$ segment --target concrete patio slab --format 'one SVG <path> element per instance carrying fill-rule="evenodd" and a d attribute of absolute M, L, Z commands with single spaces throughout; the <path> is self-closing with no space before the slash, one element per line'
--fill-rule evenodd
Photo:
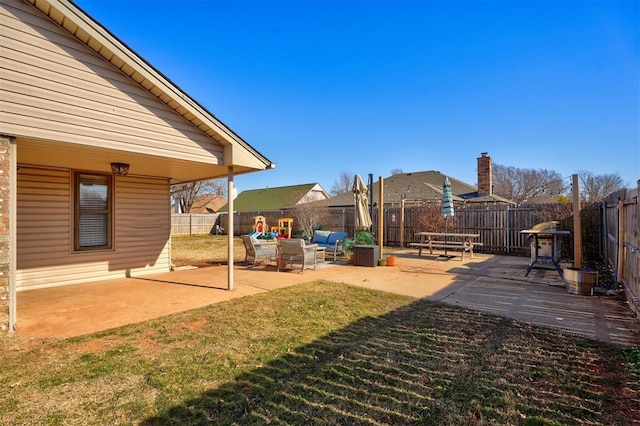
<path fill-rule="evenodd" d="M 535 269 L 525 278 L 528 258 L 479 254 L 462 262 L 459 257 L 448 259 L 433 255 L 417 256 L 417 250 L 395 250 L 384 253 L 398 255 L 398 265 L 393 267 L 360 267 L 341 262 L 321 264 L 316 270 L 276 272 L 274 265 L 247 266 L 240 264 L 235 266 L 235 291 L 226 291 L 227 265 L 215 265 L 135 278 L 129 278 L 18 292 L 17 335 L 38 337 L 68 337 L 91 333 L 228 300 L 269 291 L 313 280 L 329 280 L 469 308 L 558 329 L 599 340 L 630 345 L 640 345 L 640 323 L 623 299 L 609 296 L 584 296 L 569 294 L 564 288 L 562 279 L 554 269 Z"/>

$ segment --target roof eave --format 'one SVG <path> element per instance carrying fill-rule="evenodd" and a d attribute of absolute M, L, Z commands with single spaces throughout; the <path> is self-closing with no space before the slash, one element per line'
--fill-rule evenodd
<path fill-rule="evenodd" d="M 135 81 L 222 146 L 230 145 L 244 149 L 259 161 L 256 170 L 274 168 L 275 164 L 269 160 L 218 119 L 205 108 L 187 94 L 168 78 L 159 71 L 73 2 L 68 0 L 25 0 L 33 5 L 73 35 L 83 43 L 113 65 L 130 78 Z"/>

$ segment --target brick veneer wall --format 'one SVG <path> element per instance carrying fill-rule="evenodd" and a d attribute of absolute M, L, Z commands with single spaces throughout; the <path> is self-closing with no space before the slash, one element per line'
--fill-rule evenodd
<path fill-rule="evenodd" d="M 9 299 L 10 295 L 9 286 L 10 263 L 9 254 L 9 215 L 10 211 L 9 207 L 10 193 L 10 139 L 0 136 L 0 333 L 7 333 L 9 330 Z"/>
<path fill-rule="evenodd" d="M 478 189 L 478 195 L 492 195 L 493 191 L 492 174 L 492 164 L 491 157 L 486 154 L 488 153 L 482 153 L 480 157 L 477 159 Z"/>

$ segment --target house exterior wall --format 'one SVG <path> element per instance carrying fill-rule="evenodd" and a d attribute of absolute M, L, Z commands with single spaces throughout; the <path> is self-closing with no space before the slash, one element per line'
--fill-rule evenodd
<path fill-rule="evenodd" d="M 41 168 L 21 165 L 18 173 L 17 186 L 18 205 L 16 286 L 18 290 L 38 288 L 170 271 L 170 197 L 169 182 L 165 179 L 134 177 L 114 177 L 113 249 L 88 252 L 74 252 L 73 225 L 73 174 L 72 170 Z"/>
<path fill-rule="evenodd" d="M 170 184 L 222 177 L 229 179 L 231 189 L 234 174 L 251 172 L 275 166 L 205 109 L 71 2 L 66 0 L 0 0 L 0 331 L 13 328 L 16 317 L 16 288 L 22 290 L 170 271 Z M 112 245 L 109 250 L 75 252 L 74 247 L 74 172 L 109 174 L 111 162 L 123 162 L 131 165 L 130 175 L 113 177 Z"/>
<path fill-rule="evenodd" d="M 208 136 L 146 90 L 30 5 L 16 0 L 0 0 L 0 64 L 0 85 L 2 92 L 0 99 L 0 133 L 22 137 L 71 143 L 143 154 L 223 165 L 223 148 Z"/>
<path fill-rule="evenodd" d="M 313 188 L 302 197 L 296 204 L 300 204 L 315 201 L 328 199 L 329 197 L 327 193 L 324 190 L 319 184 L 315 184 Z"/>

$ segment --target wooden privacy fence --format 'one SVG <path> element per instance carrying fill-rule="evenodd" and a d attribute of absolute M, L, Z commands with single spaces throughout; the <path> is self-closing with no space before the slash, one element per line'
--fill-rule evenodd
<path fill-rule="evenodd" d="M 446 229 L 451 232 L 479 234 L 483 246 L 477 250 L 486 253 L 528 255 L 532 252 L 529 239 L 519 232 L 540 223 L 554 220 L 560 222 L 560 229 L 573 231 L 572 212 L 571 204 L 551 204 L 530 204 L 518 206 L 493 205 L 489 206 L 456 206 L 454 218 Z M 638 220 L 637 195 L 627 195 L 626 199 L 616 192 L 601 205 L 590 206 L 589 209 L 597 209 L 598 219 L 602 234 L 587 240 L 601 256 L 607 258 L 610 264 L 616 267 L 622 279 L 638 280 Z M 406 248 L 410 242 L 419 242 L 414 233 L 426 230 L 419 225 L 420 206 L 400 207 L 384 207 L 384 246 L 400 247 L 401 234 L 404 230 L 403 244 Z M 172 214 L 172 235 L 197 235 L 216 234 L 216 224 L 224 230 L 227 223 L 227 213 Z M 234 231 L 236 235 L 251 233 L 254 216 L 264 216 L 268 226 L 278 226 L 278 219 L 285 217 L 294 217 L 294 234 L 299 230 L 294 211 L 282 210 L 239 212 L 234 213 Z M 352 237 L 354 233 L 354 208 L 350 207 L 330 208 L 326 220 L 318 226 L 322 229 L 347 232 Z M 573 258 L 573 235 L 561 238 L 562 257 L 566 260 Z M 623 208 L 627 235 L 621 240 L 618 234 L 619 210 Z M 376 207 L 373 211 L 373 225 L 374 235 L 377 230 L 379 212 Z M 620 244 L 626 248 L 624 262 L 619 262 Z M 404 225 L 401 229 L 402 215 L 404 215 Z"/>
<path fill-rule="evenodd" d="M 531 250 L 529 241 L 526 235 L 519 234 L 521 230 L 529 229 L 538 223 L 554 220 L 562 222 L 566 215 L 568 205 L 548 204 L 534 204 L 515 207 L 506 205 L 474 206 L 469 205 L 456 207 L 454 218 L 447 227 L 448 232 L 465 233 L 475 233 L 480 235 L 478 241 L 484 243 L 477 251 L 499 254 L 530 254 Z M 398 246 L 400 242 L 401 227 L 399 218 L 403 214 L 400 207 L 386 208 L 384 212 L 385 244 L 392 246 Z M 404 216 L 404 246 L 411 242 L 418 242 L 415 233 L 425 230 L 420 227 L 418 218 L 421 207 L 405 207 Z M 571 242 L 562 240 L 562 245 L 568 247 Z"/>
<path fill-rule="evenodd" d="M 216 230 L 215 225 L 219 224 L 218 219 L 220 215 L 218 214 L 207 213 L 201 214 L 186 214 L 172 214 L 171 219 L 171 235 L 201 235 L 214 234 Z"/>
<path fill-rule="evenodd" d="M 481 234 L 478 240 L 484 244 L 479 251 L 500 254 L 530 254 L 530 245 L 527 236 L 519 234 L 521 230 L 528 229 L 541 222 L 556 220 L 565 222 L 571 208 L 565 204 L 538 204 L 514 207 L 510 206 L 460 206 L 455 209 L 455 219 L 447 228 L 452 232 Z M 245 234 L 252 231 L 253 217 L 258 215 L 265 216 L 268 226 L 275 226 L 281 217 L 294 217 L 294 233 L 298 230 L 295 219 L 295 214 L 286 210 L 239 212 L 234 213 L 234 230 L 236 234 Z M 323 229 L 335 231 L 345 231 L 352 237 L 354 233 L 354 207 L 330 208 L 328 218 L 319 226 Z M 385 207 L 384 212 L 384 246 L 400 246 L 400 226 L 402 211 L 401 207 Z M 418 225 L 421 206 L 413 206 L 404 208 L 404 246 L 420 240 L 414 236 L 416 232 L 425 231 Z M 570 253 L 571 241 L 567 238 L 561 241 L 565 252 Z M 373 210 L 373 229 L 376 233 L 378 220 L 378 209 Z M 226 214 L 222 213 L 220 220 L 226 226 Z"/>
<path fill-rule="evenodd" d="M 611 194 L 601 203 L 602 225 L 602 237 L 605 257 L 614 270 L 617 282 L 623 284 L 630 305 L 636 314 L 640 317 L 640 303 L 638 299 L 640 295 L 640 206 L 638 198 L 640 193 L 640 179 L 635 190 L 625 189 Z"/>
<path fill-rule="evenodd" d="M 603 202 L 584 208 L 581 214 L 583 246 L 607 261 L 613 267 L 617 281 L 625 286 L 626 294 L 636 314 L 640 315 L 640 303 L 638 299 L 640 292 L 640 207 L 638 201 L 640 184 L 638 180 L 638 188 L 631 190 L 622 190 L 610 195 Z M 529 239 L 519 232 L 542 222 L 560 221 L 560 229 L 573 231 L 572 204 L 532 204 L 519 206 L 456 206 L 455 216 L 448 227 L 448 231 L 462 233 L 476 233 L 480 235 L 478 241 L 484 244 L 478 250 L 486 253 L 528 255 L 532 252 Z M 385 207 L 383 211 L 384 227 L 384 246 L 400 246 L 402 231 L 404 247 L 413 242 L 419 242 L 414 233 L 422 231 L 420 217 L 422 206 L 410 206 L 403 209 L 399 207 Z M 191 235 L 215 233 L 217 223 L 224 228 L 227 222 L 226 214 L 172 214 L 172 235 Z M 279 218 L 294 217 L 294 234 L 299 235 L 299 228 L 296 224 L 295 212 L 284 210 L 260 211 L 234 213 L 234 230 L 237 235 L 252 232 L 253 216 L 264 216 L 269 226 L 277 226 Z M 344 231 L 353 237 L 354 231 L 354 207 L 330 208 L 326 220 L 317 226 L 325 230 Z M 573 256 L 573 235 L 561 238 L 562 258 L 570 261 Z M 378 228 L 378 209 L 373 210 L 373 229 L 375 234 Z"/>

